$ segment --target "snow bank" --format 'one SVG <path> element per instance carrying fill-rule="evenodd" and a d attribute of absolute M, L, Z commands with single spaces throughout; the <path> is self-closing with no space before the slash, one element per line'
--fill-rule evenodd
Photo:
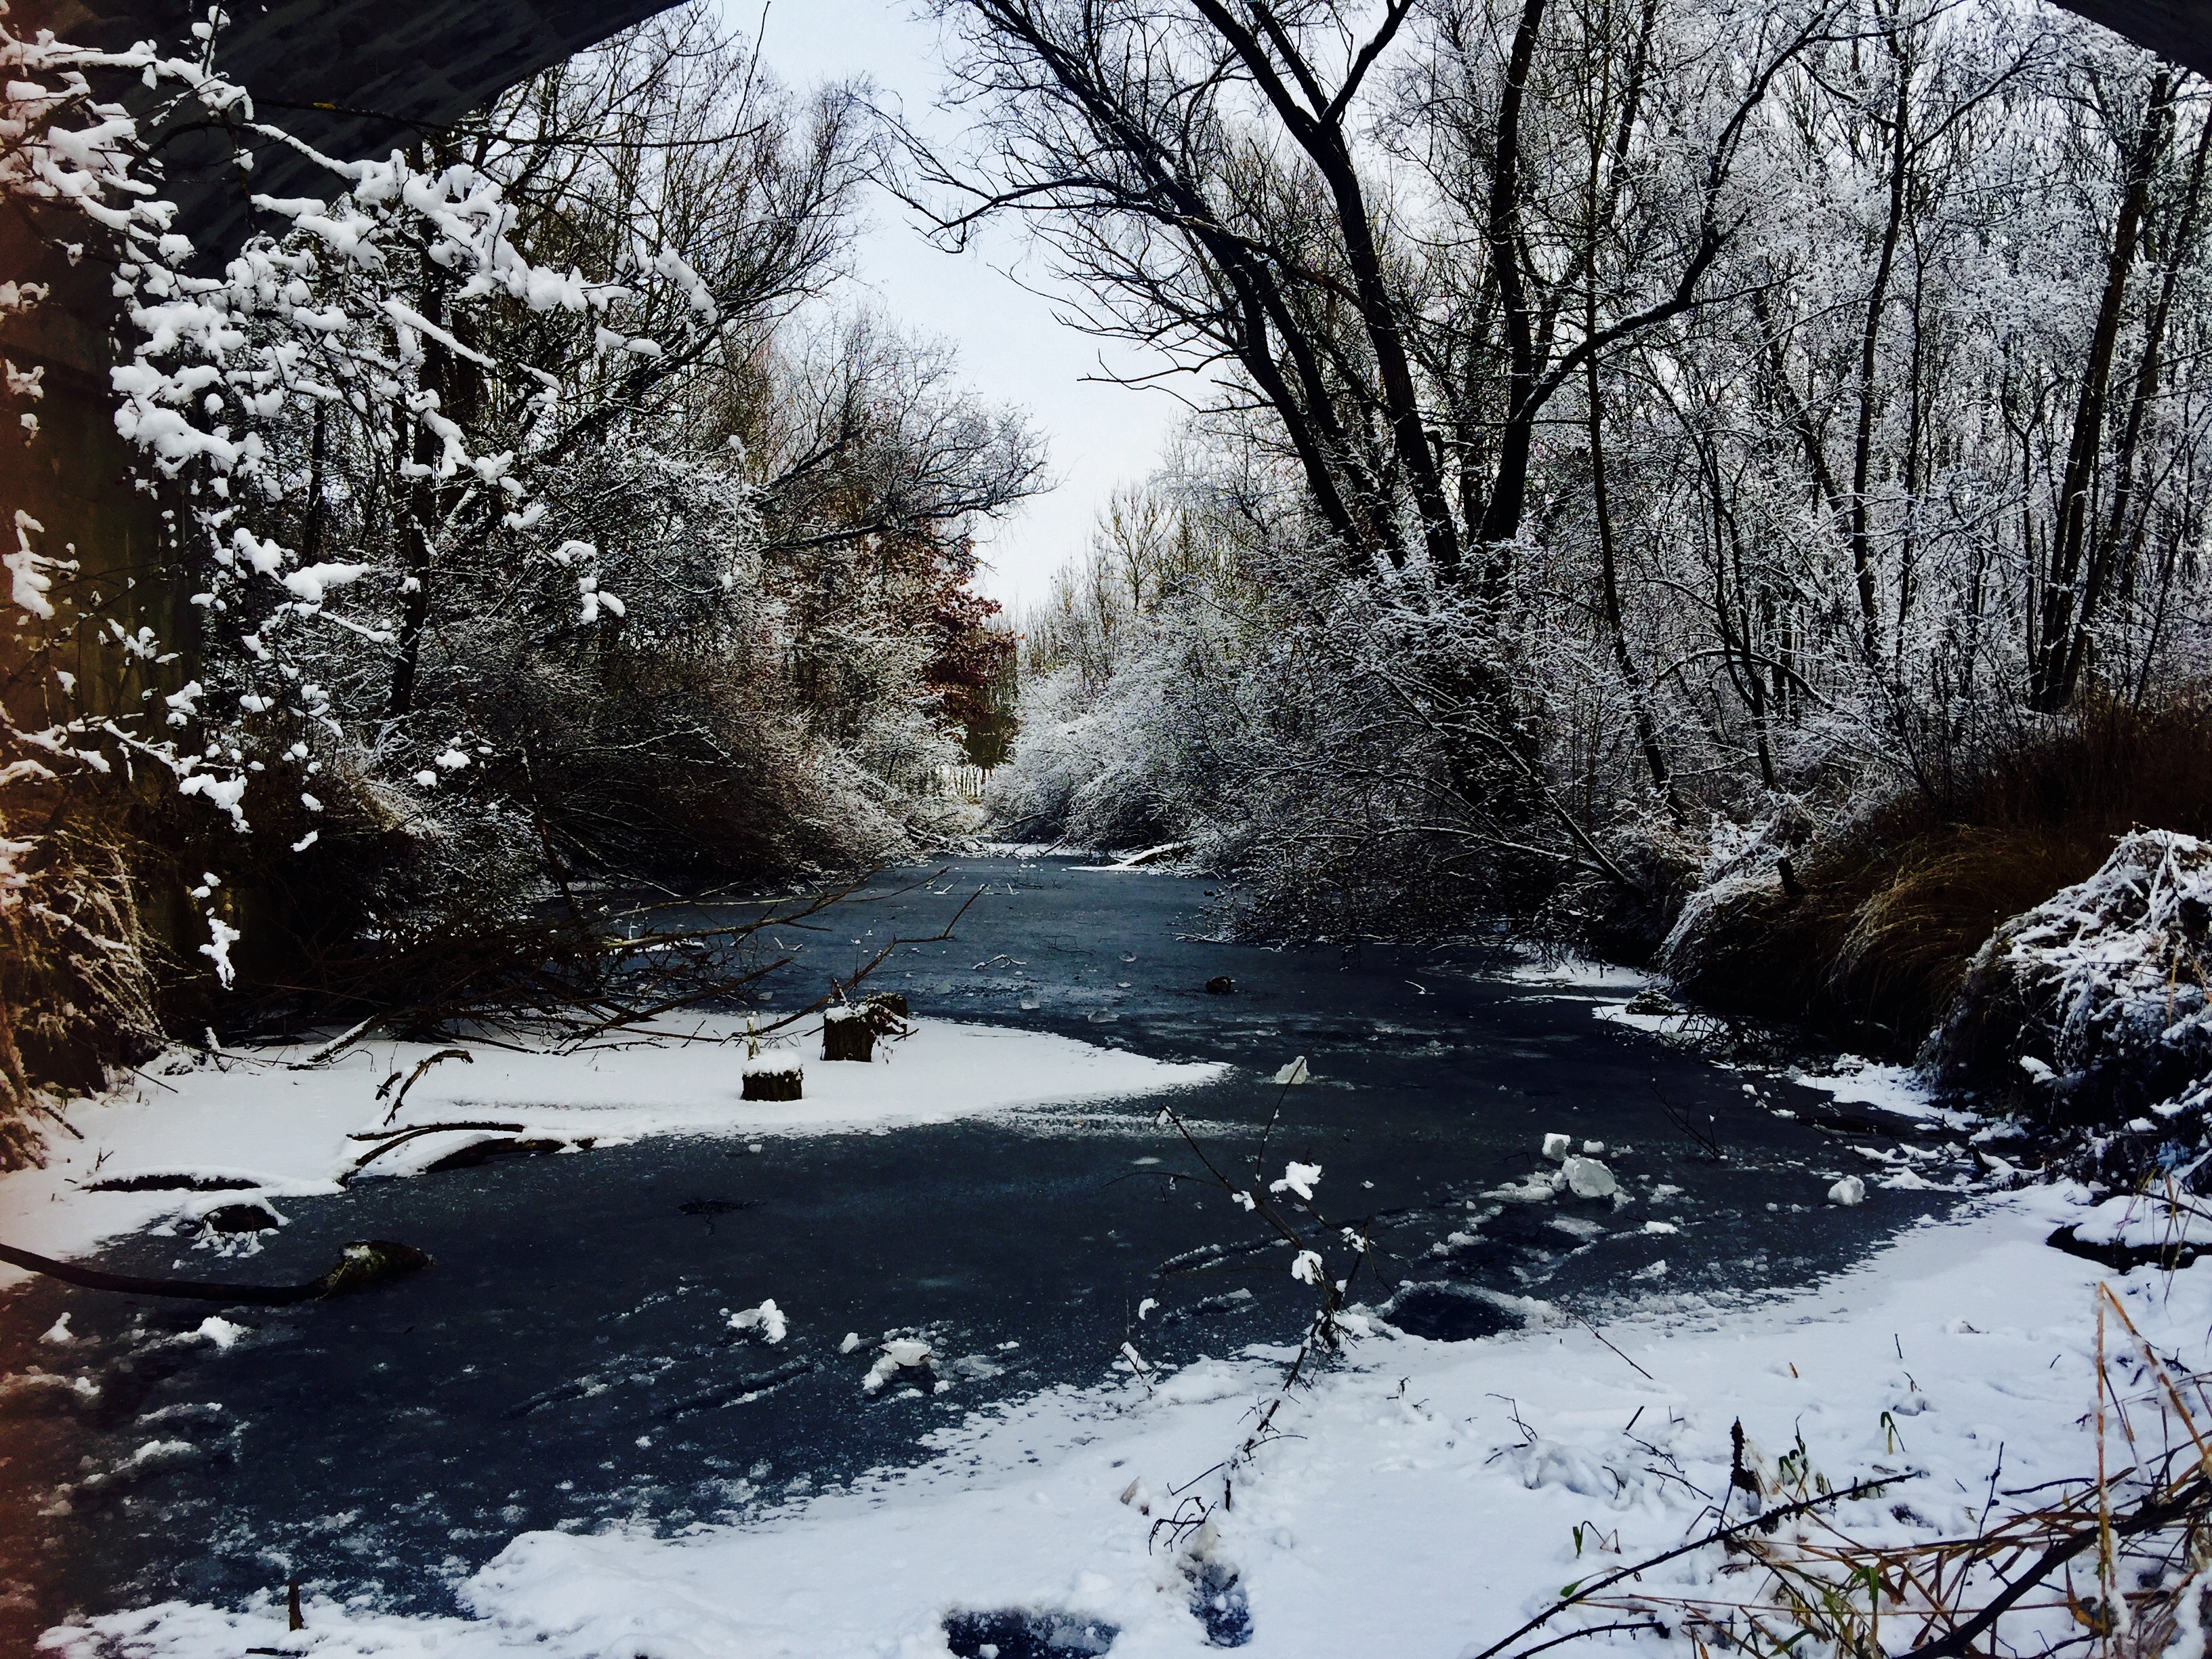
<path fill-rule="evenodd" d="M 2208 1009 L 2203 960 L 2212 943 L 2212 844 L 2166 830 L 2142 830 L 2126 835 L 2096 874 L 2004 924 L 1978 952 L 1952 1009 L 1929 1042 L 1927 1058 L 1948 1081 L 2004 1090 L 2058 1122 L 2132 1127 L 2131 1119 L 2201 1118 L 2212 1102 L 2212 1009 Z M 2146 1120 L 2137 1133 L 2169 1134 Z"/>
<path fill-rule="evenodd" d="M 170 1604 L 52 1632 L 47 1644 L 71 1659 L 91 1659 L 103 1638 L 135 1659 L 228 1659 L 252 1646 L 404 1659 L 531 1652 L 546 1656 L 943 1656 L 948 1614 L 1010 1611 L 1114 1626 L 1115 1659 L 1206 1654 L 1199 1593 L 1249 1609 L 1253 1659 L 1322 1654 L 1442 1655 L 1480 1650 L 1573 1581 L 1696 1535 L 1730 1479 L 1730 1425 L 1741 1419 L 1754 1468 L 1795 1446 L 1831 1481 L 1911 1468 L 1874 1500 L 1844 1506 L 1838 1523 L 1856 1537 L 1899 1541 L 1973 1534 L 2002 1454 L 2003 1486 L 2018 1489 L 2094 1469 L 2094 1267 L 2042 1243 L 2054 1223 L 2087 1218 L 2084 1195 L 2046 1188 L 1994 1200 L 1972 1219 L 1923 1226 L 1857 1271 L 1760 1309 L 1722 1312 L 1691 1296 L 1663 1299 L 1598 1333 L 1564 1316 L 1478 1343 L 1434 1343 L 1373 1328 L 1315 1388 L 1289 1395 L 1268 1440 L 1237 1474 L 1233 1504 L 1176 1547 L 1152 1528 L 1192 1496 L 1219 1497 L 1219 1479 L 1197 1479 L 1248 1436 L 1279 1373 L 1262 1355 L 1199 1362 L 1153 1390 L 1133 1376 L 1089 1391 L 1058 1390 L 977 1416 L 937 1437 L 935 1463 L 792 1504 L 762 1523 L 656 1540 L 638 1531 L 524 1534 L 460 1587 L 470 1617 L 405 1619 L 310 1590 L 305 1643 L 285 1633 L 281 1591 L 245 1610 Z M 2212 1266 L 2112 1279 L 2146 1338 L 2188 1364 L 2203 1364 L 2212 1316 Z M 1742 1588 L 1709 1549 L 1667 1569 L 1664 1594 Z M 2023 1613 L 2005 1633 L 2022 1650 L 2074 1634 L 2065 1607 Z"/>
<path fill-rule="evenodd" d="M 1095 872 L 1123 872 L 1134 870 L 1144 870 L 1150 873 L 1188 873 L 1170 862 L 1189 852 L 1191 843 L 1179 839 L 1117 854 L 1109 854 L 1112 861 L 1101 864 L 1079 864 L 1073 867 L 1079 871 Z"/>
<path fill-rule="evenodd" d="M 1939 1121 L 1960 1127 L 1971 1120 L 1939 1105 L 1925 1077 L 1914 1067 L 1881 1063 L 1849 1054 L 1837 1057 L 1825 1070 L 1816 1072 L 1792 1069 L 1784 1073 L 1791 1082 L 1827 1093 L 1839 1103 L 1861 1103 L 1905 1118 Z"/>
<path fill-rule="evenodd" d="M 1508 968 L 1498 976 L 1510 982 L 1571 992 L 1643 991 L 1658 984 L 1654 975 L 1640 969 L 1569 957 L 1561 958 L 1528 962 Z"/>
<path fill-rule="evenodd" d="M 1036 1106 L 1138 1096 L 1206 1083 L 1227 1070 L 1218 1064 L 1171 1064 L 1047 1033 L 930 1020 L 917 1021 L 911 1038 L 878 1046 L 875 1064 L 813 1061 L 818 1043 L 769 1050 L 806 1063 L 804 1099 L 749 1103 L 739 1098 L 746 1049 L 740 1024 L 719 1018 L 568 1052 L 520 1052 L 489 1044 L 362 1043 L 320 1070 L 290 1069 L 313 1051 L 310 1045 L 228 1054 L 169 1075 L 152 1071 L 127 1090 L 70 1104 L 67 1120 L 84 1138 L 52 1137 L 48 1167 L 0 1176 L 0 1232 L 18 1246 L 55 1256 L 83 1253 L 105 1238 L 242 1199 L 328 1194 L 370 1144 L 347 1139 L 352 1133 L 459 1121 L 512 1124 L 514 1129 L 426 1134 L 368 1166 L 363 1180 L 415 1173 L 476 1139 L 511 1137 L 600 1145 L 661 1134 L 757 1138 L 896 1128 Z M 464 1048 L 469 1059 L 441 1060 L 421 1074 L 387 1125 L 397 1085 L 446 1046 Z M 21 1277 L 0 1268 L 0 1285 Z"/>

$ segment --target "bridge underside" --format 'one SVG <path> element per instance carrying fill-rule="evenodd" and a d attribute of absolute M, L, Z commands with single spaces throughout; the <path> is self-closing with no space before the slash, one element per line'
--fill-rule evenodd
<path fill-rule="evenodd" d="M 669 7 L 671 0 L 233 0 L 219 45 L 216 68 L 253 94 L 258 112 L 325 154 L 353 160 L 387 153 L 466 114 L 520 81 Z M 185 207 L 196 243 L 217 256 L 237 242 L 252 223 L 248 193 L 327 195 L 327 176 L 288 149 L 271 145 L 258 150 L 250 183 L 227 163 L 227 148 L 186 139 L 166 154 L 170 194 Z M 149 36 L 172 50 L 209 8 L 202 0 L 15 0 L 13 22 L 52 29 L 61 39 L 115 50 Z"/>
<path fill-rule="evenodd" d="M 2212 0 L 2064 0 L 2066 9 L 2103 26 L 2152 51 L 2203 76 L 2212 77 Z"/>
<path fill-rule="evenodd" d="M 514 83 L 666 8 L 675 0 L 234 0 L 217 65 L 253 94 L 262 111 L 327 154 L 356 159 L 381 153 L 471 112 Z M 167 43 L 183 40 L 207 5 L 200 0 L 16 0 L 15 19 L 83 43 L 120 47 L 150 34 Z M 2212 0 L 2063 0 L 2069 9 L 2201 74 L 2212 77 Z M 194 152 L 188 139 L 171 155 L 171 191 L 186 208 L 199 245 L 219 257 L 252 223 L 246 185 L 210 143 Z M 313 166 L 273 148 L 263 153 L 250 188 L 274 194 L 323 192 Z"/>

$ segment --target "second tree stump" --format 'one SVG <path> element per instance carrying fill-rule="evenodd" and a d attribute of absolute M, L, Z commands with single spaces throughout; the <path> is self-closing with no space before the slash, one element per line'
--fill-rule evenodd
<path fill-rule="evenodd" d="M 828 1061 L 849 1060 L 866 1062 L 872 1060 L 876 1033 L 863 1008 L 839 1007 L 828 1010 L 823 1016 L 823 1060 Z"/>

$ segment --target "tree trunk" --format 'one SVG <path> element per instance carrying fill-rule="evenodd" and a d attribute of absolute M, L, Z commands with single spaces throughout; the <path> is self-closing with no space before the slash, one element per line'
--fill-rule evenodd
<path fill-rule="evenodd" d="M 441 495 L 435 467 L 444 447 L 420 412 L 412 422 L 407 451 L 410 464 L 403 497 L 407 501 L 403 535 L 404 583 L 402 611 L 387 707 L 390 717 L 405 719 L 415 708 L 422 641 L 427 627 Z M 425 336 L 422 340 L 423 357 L 418 376 L 418 394 L 428 406 L 441 404 L 446 385 L 447 352 L 438 342 Z M 425 319 L 442 325 L 442 288 L 426 260 L 419 306 Z"/>
<path fill-rule="evenodd" d="M 1593 483 L 1593 505 L 1599 544 L 1602 603 L 1616 664 L 1630 697 L 1638 741 L 1656 787 L 1665 796 L 1670 813 L 1680 822 L 1684 817 L 1657 735 L 1646 688 L 1641 680 L 1627 637 L 1618 578 L 1616 543 L 1612 520 L 1603 442 L 1603 418 L 1595 356 L 1587 361 L 1589 440 Z"/>
<path fill-rule="evenodd" d="M 2114 567 L 2118 566 L 2122 605 L 2126 604 L 2143 533 L 2143 514 L 2135 510 L 2139 471 L 2137 461 L 2163 364 L 2163 340 L 2183 267 L 2195 240 L 2208 160 L 2212 155 L 2212 112 L 2209 112 L 2192 156 L 2181 205 L 2167 237 L 2159 295 L 2146 324 L 2144 344 L 2115 462 L 2117 476 L 2112 507 L 2085 592 L 2085 613 L 2094 611 Z"/>
<path fill-rule="evenodd" d="M 2172 72 L 2162 68 L 2154 78 L 2135 143 L 2126 159 L 2125 182 L 2116 220 L 2102 295 L 2076 404 L 2044 596 L 2039 654 L 2030 665 L 2033 704 L 2042 712 L 2056 712 L 2071 702 L 2092 645 L 2098 593 L 2089 580 L 2094 534 L 2091 499 L 2102 453 L 2106 410 L 2130 266 L 2135 257 L 2148 202 L 2150 178 L 2172 116 Z"/>
<path fill-rule="evenodd" d="M 1535 410 L 1531 403 L 1539 372 L 1531 306 L 1519 262 L 1519 130 L 1525 88 L 1543 17 L 1545 0 L 1523 0 L 1500 96 L 1487 222 L 1489 260 L 1499 290 L 1509 360 L 1509 406 L 1499 437 L 1497 463 L 1477 539 L 1488 550 L 1484 573 L 1484 592 L 1493 602 L 1501 597 L 1510 562 L 1508 549 L 1518 533 L 1524 507 Z"/>
<path fill-rule="evenodd" d="M 1858 370 L 1858 403 L 1849 508 L 1848 544 L 1860 610 L 1863 656 L 1870 671 L 1881 663 L 1881 630 L 1869 500 L 1875 408 L 1875 382 L 1881 321 L 1905 212 L 1912 65 L 1893 33 L 1885 37 L 1895 65 L 1899 82 L 1892 118 L 1887 209 L 1875 271 L 1868 300 L 1861 336 Z"/>

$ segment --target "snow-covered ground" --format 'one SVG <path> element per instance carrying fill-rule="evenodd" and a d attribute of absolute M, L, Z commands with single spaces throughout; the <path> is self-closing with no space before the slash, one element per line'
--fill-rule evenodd
<path fill-rule="evenodd" d="M 555 1659 L 948 1655 L 948 1618 L 1005 1615 L 1128 1659 L 1208 1652 L 1204 1598 L 1263 1656 L 1387 1654 L 1469 1659 L 1574 1582 L 1701 1534 L 1730 1480 L 1732 1424 L 1742 1423 L 1755 1466 L 1796 1449 L 1832 1483 L 1895 1475 L 1878 1500 L 1842 1506 L 1833 1519 L 1853 1539 L 1891 1545 L 1973 1533 L 1996 1484 L 2016 1492 L 2094 1469 L 2098 1281 L 2112 1283 L 2148 1342 L 2188 1368 L 2212 1364 L 2212 1266 L 2117 1276 L 2044 1243 L 2063 1224 L 2090 1239 L 2169 1245 L 2179 1223 L 2060 1186 L 1991 1197 L 1907 1232 L 1857 1268 L 1820 1284 L 1725 1306 L 1694 1295 L 1653 1296 L 1601 1328 L 1532 1301 L 1525 1329 L 1470 1343 L 1428 1342 L 1358 1314 L 1346 1354 L 1285 1395 L 1280 1350 L 1255 1346 L 1161 1375 L 1122 1361 L 1109 1381 L 992 1407 L 931 1437 L 932 1462 L 823 1492 L 795 1491 L 756 1521 L 655 1538 L 649 1528 L 525 1533 L 455 1589 L 465 1616 L 410 1617 L 311 1582 L 303 1632 L 289 1632 L 279 1595 L 241 1608 L 171 1603 L 52 1631 L 46 1646 L 69 1659 L 225 1659 L 242 1650 L 453 1659 L 527 1650 Z M 481 1046 L 422 1075 L 398 1122 L 490 1117 L 573 1143 L 665 1133 L 757 1137 L 892 1126 L 1198 1084 L 1220 1068 L 1170 1066 L 1052 1036 L 927 1021 L 879 1066 L 807 1063 L 804 1101 L 738 1102 L 744 1050 L 723 1027 L 693 1028 L 694 1040 L 538 1056 Z M 270 1194 L 327 1190 L 388 1109 L 376 1090 L 436 1050 L 379 1042 L 326 1071 L 292 1072 L 277 1054 L 197 1067 L 70 1112 L 84 1141 L 58 1141 L 53 1167 L 0 1180 L 0 1217 L 29 1246 L 61 1253 L 240 1193 L 86 1192 L 89 1176 L 236 1174 Z M 1859 1063 L 1798 1081 L 1895 1111 L 1922 1101 L 1907 1074 Z M 1654 1596 L 1741 1593 L 1710 1547 L 1645 1577 Z M 1617 994 L 1633 982 L 1568 972 L 1531 984 Z M 387 1161 L 401 1174 L 461 1144 L 442 1134 Z M 1275 1401 L 1268 1436 L 1222 1474 Z M 252 1317 L 223 1328 L 227 1343 L 254 1343 Z"/>
<path fill-rule="evenodd" d="M 795 1102 L 745 1102 L 739 1097 L 748 1048 L 738 1022 L 691 1018 L 647 1040 L 624 1037 L 567 1052 L 526 1052 L 488 1043 L 362 1042 L 318 1069 L 294 1069 L 314 1048 L 254 1049 L 206 1061 L 181 1057 L 109 1096 L 72 1103 L 66 1120 L 82 1139 L 53 1132 L 48 1167 L 0 1176 L 0 1220 L 11 1243 L 52 1256 L 81 1253 L 111 1237 L 255 1195 L 325 1194 L 373 1144 L 348 1139 L 354 1133 L 457 1121 L 498 1122 L 514 1128 L 423 1134 L 368 1165 L 362 1179 L 408 1175 L 477 1140 L 510 1136 L 599 1146 L 667 1134 L 751 1139 L 895 1127 L 1188 1087 L 1222 1075 L 1221 1065 L 1167 1063 L 1049 1034 L 923 1018 L 907 1039 L 877 1045 L 878 1063 L 822 1062 L 818 1042 L 795 1042 L 780 1050 L 804 1066 L 804 1097 Z M 417 1067 L 447 1046 L 466 1051 L 422 1073 L 389 1123 L 392 1101 Z M 167 1188 L 114 1191 L 117 1182 L 166 1181 Z M 16 1270 L 0 1267 L 0 1286 L 21 1280 Z"/>
<path fill-rule="evenodd" d="M 1293 1391 L 1222 1506 L 1219 1462 L 1246 1437 L 1279 1378 L 1267 1351 L 1200 1362 L 1153 1384 L 1129 1374 L 1091 1391 L 1060 1390 L 969 1417 L 924 1468 L 791 1503 L 760 1523 L 657 1540 L 636 1532 L 525 1534 L 459 1588 L 471 1617 L 404 1618 L 309 1593 L 305 1632 L 289 1635 L 276 1601 L 240 1610 L 171 1604 L 52 1632 L 48 1645 L 77 1659 L 100 1653 L 227 1659 L 243 1650 L 445 1659 L 514 1652 L 653 1658 L 945 1655 L 947 1614 L 1010 1609 L 1117 1630 L 1110 1651 L 1121 1659 L 1208 1651 L 1192 1607 L 1195 1550 L 1249 1607 L 1252 1656 L 1475 1654 L 1574 1581 L 1699 1532 L 1729 1482 L 1731 1424 L 1741 1420 L 1756 1463 L 1802 1443 L 1813 1466 L 1833 1481 L 1900 1473 L 1880 1499 L 1844 1506 L 1837 1521 L 1855 1537 L 1898 1541 L 1972 1532 L 1994 1482 L 2014 1491 L 2094 1468 L 2095 1283 L 2108 1279 L 2148 1340 L 2186 1364 L 2203 1364 L 2212 1317 L 2212 1267 L 2117 1278 L 2044 1244 L 2052 1226 L 2090 1213 L 2080 1190 L 2045 1188 L 1988 1200 L 1968 1215 L 1913 1230 L 1856 1271 L 1758 1305 L 1724 1310 L 1694 1297 L 1656 1299 L 1598 1331 L 1539 1307 L 1528 1329 L 1473 1343 L 1437 1344 L 1373 1327 L 1309 1390 Z M 1721 1557 L 1708 1548 L 1645 1578 L 1656 1595 L 1712 1590 Z M 1198 1497 L 1218 1502 L 1208 1528 L 1175 1542 L 1154 1524 Z"/>

